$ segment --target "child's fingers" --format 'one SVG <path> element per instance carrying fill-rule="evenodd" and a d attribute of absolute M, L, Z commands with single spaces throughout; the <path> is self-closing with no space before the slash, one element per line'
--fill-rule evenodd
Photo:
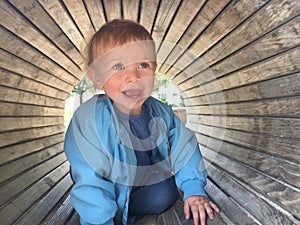
<path fill-rule="evenodd" d="M 203 206 L 198 206 L 199 210 L 200 221 L 200 225 L 205 225 L 206 223 L 206 210 L 205 206 L 201 205 Z"/>
<path fill-rule="evenodd" d="M 190 217 L 190 207 L 188 202 L 186 200 L 184 203 L 184 208 L 185 218 L 188 220 Z"/>
<path fill-rule="evenodd" d="M 220 211 L 220 210 L 216 204 L 215 204 L 211 201 L 209 201 L 210 206 L 214 209 L 214 212 L 215 210 L 218 214 Z"/>
<path fill-rule="evenodd" d="M 213 220 L 214 219 L 214 215 L 213 210 L 211 206 L 207 201 L 205 204 L 204 202 L 204 205 L 206 212 L 207 213 L 210 220 Z"/>

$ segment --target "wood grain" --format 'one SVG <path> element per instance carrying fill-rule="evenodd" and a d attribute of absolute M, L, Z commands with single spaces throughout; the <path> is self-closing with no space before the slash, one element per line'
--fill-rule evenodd
<path fill-rule="evenodd" d="M 0 55 L 2 59 L 0 65 L 3 68 L 12 72 L 16 74 L 19 74 L 31 79 L 41 82 L 44 84 L 49 86 L 66 93 L 68 94 L 72 89 L 73 87 L 69 84 L 60 79 L 59 79 L 31 64 L 23 60 L 18 58 L 13 55 L 8 53 L 1 50 Z"/>
<path fill-rule="evenodd" d="M 38 1 L 41 5 L 48 13 L 56 23 L 57 24 L 58 24 L 65 34 L 72 42 L 75 46 L 80 52 L 84 52 L 84 49 L 87 43 L 81 33 L 78 29 L 66 10 L 60 1 L 39 0 Z"/>
<path fill-rule="evenodd" d="M 154 0 L 150 1 L 143 1 L 141 2 L 140 15 L 140 19 L 139 21 L 150 33 L 151 31 L 155 20 L 156 12 L 158 9 L 159 4 L 159 0 Z"/>
<path fill-rule="evenodd" d="M 201 9 L 196 16 L 193 22 L 182 36 L 180 40 L 175 44 L 184 50 L 188 50 L 190 46 L 212 21 L 221 11 L 228 4 L 228 0 L 213 0 L 204 2 Z M 180 52 L 176 51 L 173 50 L 167 57 L 165 62 L 159 69 L 160 72 L 166 74 L 172 65 L 174 65 L 177 60 L 181 57 L 181 55 L 184 51 Z M 178 66 L 176 63 L 176 67 L 183 68 L 189 65 L 185 62 L 184 66 Z M 196 57 L 196 54 L 192 54 Z"/>
<path fill-rule="evenodd" d="M 11 8 L 2 0 L 0 3 L 0 11 L 2 16 L 1 25 L 7 29 L 14 33 L 25 41 L 31 43 L 31 45 L 43 52 L 47 53 L 47 56 L 60 65 L 69 72 L 73 74 L 81 74 L 81 70 L 63 53 L 54 45 L 43 35 L 34 27 L 32 27 L 30 23 Z"/>
<path fill-rule="evenodd" d="M 138 18 L 140 1 L 138 0 L 128 0 L 126 1 L 122 1 L 123 13 L 123 17 L 124 19 L 128 19 L 133 21 L 138 22 Z"/>
<path fill-rule="evenodd" d="M 108 21 L 112 21 L 114 19 L 121 19 L 122 17 L 121 9 L 121 5 L 119 0 L 103 0 L 103 5 L 104 7 L 107 20 Z"/>
<path fill-rule="evenodd" d="M 78 0 L 63 0 L 63 2 L 67 8 L 68 12 L 70 12 L 70 13 L 72 17 L 75 22 L 75 24 L 79 27 L 80 31 L 80 32 L 84 38 L 86 43 L 88 43 L 95 32 L 95 31 L 92 25 L 91 24 L 88 13 L 87 12 L 85 6 L 83 2 Z"/>
<path fill-rule="evenodd" d="M 64 193 L 68 191 L 72 183 L 71 179 L 69 175 L 67 175 L 48 192 L 46 196 L 41 199 L 38 203 L 34 205 L 24 214 L 16 221 L 16 225 L 20 225 L 25 224 L 32 222 L 38 224 L 39 224 L 56 203 L 64 194 Z M 48 202 L 45 205 L 44 202 Z"/>
<path fill-rule="evenodd" d="M 189 122 L 201 124 L 210 126 L 215 127 L 219 127 L 234 130 L 244 131 L 247 132 L 260 134 L 278 137 L 291 139 L 299 137 L 300 127 L 300 118 L 283 118 L 261 117 L 253 117 L 231 116 L 222 116 L 200 115 L 188 115 L 187 119 Z"/>
<path fill-rule="evenodd" d="M 12 178 L 17 176 L 23 172 L 42 163 L 47 161 L 49 159 L 59 154 L 64 154 L 63 151 L 63 143 L 59 143 L 44 149 L 43 150 L 31 155 L 28 155 L 24 157 L 3 165 L 1 167 L 1 171 L 5 171 L 5 173 L 1 173 L 0 176 L 0 183 L 7 181 Z"/>
<path fill-rule="evenodd" d="M 298 96 L 296 97 L 291 97 L 283 99 L 271 99 L 245 102 L 235 103 L 222 104 L 199 106 L 195 106 L 189 105 L 186 109 L 189 114 L 218 115 L 241 116 L 262 116 L 279 117 L 283 117 L 298 118 L 300 113 L 299 108 L 300 100 Z"/>
<path fill-rule="evenodd" d="M 32 185 L 40 179 L 41 179 L 54 169 L 65 162 L 66 162 L 66 157 L 62 154 L 60 154 L 29 170 L 7 183 L 2 186 L 0 192 L 1 193 L 0 200 L 0 205 L 4 205 L 5 203 L 11 199 L 15 198 L 18 194 L 22 193 L 24 190 Z"/>
<path fill-rule="evenodd" d="M 204 95 L 199 96 L 198 88 L 194 88 L 187 91 L 182 91 L 189 97 L 188 101 L 192 101 L 194 105 L 201 105 L 214 104 L 226 102 L 226 103 L 248 101 L 253 100 L 268 99 L 289 97 L 298 96 L 300 95 L 300 72 L 295 74 L 289 75 L 282 77 L 256 83 L 240 87 L 234 88 L 220 92 L 212 93 L 207 93 Z M 268 88 L 273 87 L 275 88 Z"/>
<path fill-rule="evenodd" d="M 154 40 L 158 41 L 162 41 L 164 37 L 166 31 L 167 31 L 171 24 L 171 21 L 179 6 L 181 1 L 179 0 L 171 0 L 167 1 L 161 1 L 160 4 L 153 28 L 152 33 Z"/>
<path fill-rule="evenodd" d="M 76 49 L 71 41 L 66 37 L 62 31 L 53 20 L 40 4 L 37 0 L 28 0 L 24 1 L 12 0 L 8 0 L 12 4 L 30 21 L 46 36 L 48 37 L 48 39 L 55 43 L 62 52 L 67 55 L 82 69 L 84 65 L 84 56 Z M 49 70 L 53 72 L 55 76 L 61 73 L 57 72 L 54 72 L 54 68 Z M 37 57 L 32 62 L 39 61 L 41 58 Z M 79 74 L 73 74 L 76 78 Z M 21 51 L 24 49 L 20 48 L 17 50 Z M 9 47 L 14 47 L 14 45 L 9 45 Z M 28 58 L 28 56 L 24 58 Z M 42 61 L 46 61 L 45 59 Z"/>
<path fill-rule="evenodd" d="M 255 150 L 259 152 L 265 153 L 271 156 L 283 159 L 292 162 L 296 163 L 296 164 L 300 162 L 300 157 L 298 153 L 298 150 L 300 146 L 300 139 L 291 139 L 275 137 L 264 135 L 252 133 L 226 129 L 222 128 L 213 127 L 202 125 L 188 123 L 187 126 L 191 129 L 196 132 L 200 132 L 205 135 L 214 137 L 220 140 L 223 140 L 237 145 Z"/>
<path fill-rule="evenodd" d="M 23 130 L 6 132 L 4 133 L 0 133 L 0 147 L 2 147 L 19 143 L 26 141 L 31 141 L 29 140 L 37 139 L 48 136 L 54 135 L 59 133 L 63 133 L 65 131 L 65 127 L 61 124 L 57 125 L 56 125 L 44 127 L 32 128 Z"/>
<path fill-rule="evenodd" d="M 278 205 L 279 209 L 283 214 L 288 211 L 298 218 L 299 214 L 299 210 L 297 206 L 299 203 L 299 197 L 300 193 L 298 189 L 293 189 L 275 180 L 270 178 L 262 173 L 257 172 L 257 171 L 243 165 L 229 158 L 215 152 L 203 146 L 202 151 L 204 155 L 209 161 L 213 161 L 217 166 L 231 175 L 231 176 L 236 177 L 239 182 L 240 186 L 249 188 L 252 193 L 255 193 L 266 201 L 270 204 L 272 202 Z M 245 198 L 237 198 L 234 200 L 240 201 L 244 201 Z M 283 216 L 279 216 L 278 219 L 280 220 L 286 218 Z M 248 201 L 243 204 L 246 205 L 250 203 Z M 229 190 L 230 194 L 233 190 Z M 247 207 L 247 208 L 251 207 L 251 204 Z M 277 219 L 274 215 L 273 219 Z M 277 222 L 276 224 L 281 224 Z M 276 215 L 276 213 L 272 214 Z M 289 217 L 292 218 L 292 216 Z"/>
<path fill-rule="evenodd" d="M 44 149 L 55 145 L 63 142 L 64 138 L 64 134 L 60 132 L 60 134 L 53 135 L 51 136 L 47 136 L 43 138 L 36 139 L 26 142 L 24 142 L 10 146 L 5 147 L 1 148 L 0 155 L 0 165 L 2 165 L 6 163 L 8 163 L 21 157 L 38 152 Z"/>
<path fill-rule="evenodd" d="M 287 214 L 282 208 L 276 207 L 271 207 L 268 199 L 264 197 L 246 185 L 241 184 L 239 180 L 216 165 L 210 162 L 208 167 L 207 167 L 209 175 L 216 185 L 226 191 L 226 193 L 230 199 L 232 199 L 235 203 L 240 205 L 240 208 L 246 209 L 249 213 L 253 215 L 258 222 L 262 224 L 269 224 L 269 223 L 278 225 L 285 224 L 298 224 L 298 222 L 291 214 Z M 211 198 L 220 204 L 225 204 L 228 202 L 219 198 L 219 191 L 214 194 L 211 194 Z M 221 207 L 222 210 L 228 210 L 228 207 Z"/>
<path fill-rule="evenodd" d="M 191 1 L 183 1 L 180 5 L 173 22 L 177 26 L 171 26 L 166 35 L 164 38 L 164 42 L 167 42 L 162 44 L 157 54 L 157 58 L 158 58 L 160 62 L 164 62 L 167 57 L 171 51 L 172 49 L 172 45 L 175 45 L 187 28 L 186 24 L 190 23 L 194 18 L 198 12 L 199 8 L 195 7 L 195 5 L 200 5 L 200 6 L 205 2 L 203 1 L 189 0 Z M 186 12 L 190 12 L 187 15 Z"/>
<path fill-rule="evenodd" d="M 34 203 L 38 200 L 52 188 L 56 183 L 60 181 L 67 172 L 68 167 L 59 167 L 50 173 L 42 179 L 40 180 L 34 185 L 25 191 L 15 199 L 14 199 L 12 203 L 3 208 L 0 212 L 1 218 L 3 218 L 2 223 L 6 225 L 12 223 L 18 224 L 17 219 L 27 210 L 34 205 Z M 31 215 L 28 211 L 24 219 Z M 38 214 L 36 214 L 38 218 L 44 218 Z M 63 180 L 69 179 L 68 181 L 70 182 L 70 178 L 66 178 Z M 22 222 L 22 217 L 18 220 Z M 44 204 L 44 207 L 47 207 L 47 204 Z M 62 186 L 66 187 L 66 183 Z M 56 187 L 60 187 L 62 185 L 56 186 Z M 58 192 L 56 195 L 59 196 Z M 56 188 L 53 189 L 54 192 Z M 51 208 L 51 203 L 50 205 Z M 23 224 L 25 223 L 20 223 Z"/>
<path fill-rule="evenodd" d="M 106 21 L 105 18 L 104 10 L 100 1 L 96 0 L 84 0 L 84 3 L 86 7 L 91 20 L 93 26 L 95 31 L 99 30 L 99 29 L 105 22 Z"/>

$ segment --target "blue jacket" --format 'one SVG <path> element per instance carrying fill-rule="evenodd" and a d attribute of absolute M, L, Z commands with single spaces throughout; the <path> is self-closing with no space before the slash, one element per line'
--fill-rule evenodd
<path fill-rule="evenodd" d="M 105 94 L 94 97 L 79 107 L 74 114 L 66 134 L 64 149 L 71 166 L 71 175 L 75 183 L 70 194 L 72 204 L 80 216 L 82 224 L 116 225 L 125 224 L 133 224 L 134 218 L 128 216 L 128 208 L 131 187 L 137 183 L 135 175 L 137 169 L 135 156 L 128 133 L 116 118 L 111 101 Z M 148 174 L 140 180 L 138 185 L 158 182 L 174 173 L 177 187 L 184 192 L 184 199 L 190 196 L 197 195 L 207 196 L 204 190 L 207 175 L 195 135 L 180 122 L 170 107 L 151 97 L 143 103 L 148 107 L 151 119 L 151 138 L 158 148 L 152 156 L 155 163 Z"/>

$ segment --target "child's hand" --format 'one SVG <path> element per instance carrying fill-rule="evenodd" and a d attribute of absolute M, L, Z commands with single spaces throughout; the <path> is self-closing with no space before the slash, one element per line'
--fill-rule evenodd
<path fill-rule="evenodd" d="M 194 221 L 194 225 L 198 225 L 199 223 L 199 219 L 201 225 L 205 225 L 206 219 L 206 214 L 207 212 L 208 216 L 212 221 L 214 218 L 214 214 L 213 210 L 219 213 L 219 208 L 208 198 L 204 196 L 190 196 L 185 200 L 184 205 L 184 212 L 187 220 L 188 219 L 190 218 L 190 212 L 192 212 L 193 217 Z"/>

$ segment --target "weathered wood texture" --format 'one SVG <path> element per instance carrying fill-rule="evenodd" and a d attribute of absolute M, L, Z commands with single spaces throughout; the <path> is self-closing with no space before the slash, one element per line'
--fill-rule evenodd
<path fill-rule="evenodd" d="M 117 18 L 125 18 L 139 22 L 147 28 L 158 42 L 158 70 L 172 80 L 179 88 L 184 97 L 187 113 L 187 126 L 196 133 L 208 169 L 209 179 L 206 189 L 211 198 L 219 205 L 222 211 L 215 221 L 207 224 L 299 224 L 300 212 L 300 63 L 300 2 L 296 0 L 148 0 L 63 0 L 59 1 L 41 0 L 1 0 L 0 5 L 0 58 L 0 217 L 2 225 L 17 224 L 79 224 L 79 217 L 72 207 L 68 196 L 72 183 L 68 173 L 69 165 L 63 152 L 64 128 L 64 103 L 73 87 L 77 84 L 85 73 L 86 46 L 94 32 L 107 21 Z M 182 201 L 178 201 L 175 206 L 161 215 L 140 218 L 135 224 L 172 225 L 193 223 L 184 219 Z"/>

